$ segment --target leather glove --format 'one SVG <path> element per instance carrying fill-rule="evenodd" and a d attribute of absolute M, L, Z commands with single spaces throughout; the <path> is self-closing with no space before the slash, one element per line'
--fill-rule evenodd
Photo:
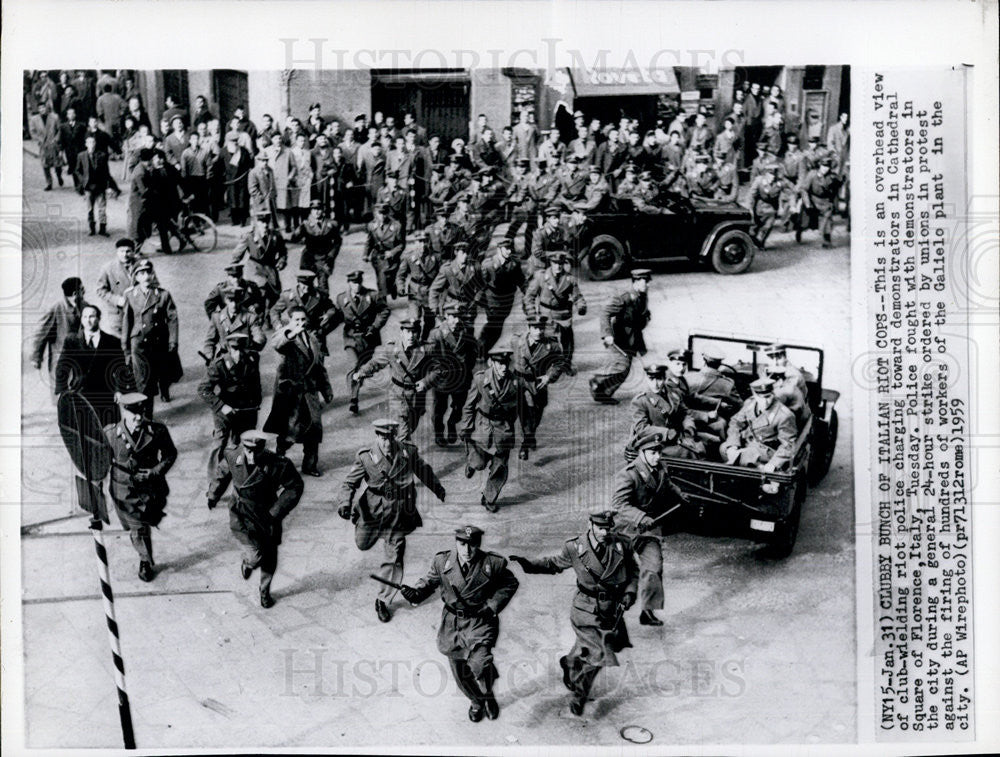
<path fill-rule="evenodd" d="M 627 611 L 629 609 L 635 604 L 637 598 L 635 592 L 628 592 L 624 594 L 624 595 L 621 603 Z"/>
<path fill-rule="evenodd" d="M 414 588 L 404 584 L 400 590 L 400 593 L 407 602 L 411 604 L 418 604 L 420 601 L 420 597 L 418 591 Z"/>
<path fill-rule="evenodd" d="M 140 470 L 135 473 L 133 477 L 137 483 L 144 483 L 150 480 L 150 474 L 146 471 L 142 471 Z"/>
<path fill-rule="evenodd" d="M 648 516 L 644 516 L 640 521 L 638 525 L 638 529 L 639 533 L 645 533 L 653 528 L 653 519 L 649 518 Z"/>
<path fill-rule="evenodd" d="M 470 442 L 472 435 L 472 430 L 463 430 L 460 435 L 460 439 L 464 442 Z"/>
<path fill-rule="evenodd" d="M 442 487 L 435 493 L 440 502 L 444 502 L 446 498 L 446 490 Z"/>
<path fill-rule="evenodd" d="M 496 614 L 492 608 L 488 606 L 482 609 L 479 614 L 479 618 L 480 618 L 488 622 L 496 618 Z"/>

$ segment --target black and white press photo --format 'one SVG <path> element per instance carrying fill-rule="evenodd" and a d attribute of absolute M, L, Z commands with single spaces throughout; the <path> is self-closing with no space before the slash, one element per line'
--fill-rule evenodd
<path fill-rule="evenodd" d="M 650 68 L 34 69 L 23 70 L 21 543 L 25 737 L 28 747 L 151 748 L 383 748 L 849 743 L 856 739 L 855 556 L 851 381 L 851 67 L 819 64 Z"/>

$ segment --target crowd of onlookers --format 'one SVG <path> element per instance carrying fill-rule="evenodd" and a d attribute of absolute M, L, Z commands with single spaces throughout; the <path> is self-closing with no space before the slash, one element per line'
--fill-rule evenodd
<path fill-rule="evenodd" d="M 523 110 L 498 130 L 481 114 L 469 128 L 469 138 L 444 139 L 419 123 L 413 113 L 358 115 L 349 123 L 325 116 L 322 103 L 314 103 L 303 118 L 288 115 L 281 121 L 266 113 L 252 121 L 242 104 L 226 115 L 215 111 L 204 95 L 195 97 L 192 108 L 167 96 L 158 124 L 151 121 L 134 81 L 124 72 L 88 76 L 86 72 L 62 71 L 56 81 L 49 72 L 36 72 L 25 81 L 29 109 L 28 132 L 37 143 L 48 190 L 55 179 L 62 186 L 65 168 L 78 192 L 87 196 L 91 233 L 106 233 L 105 195 L 119 190 L 115 175 L 130 188 L 129 232 L 140 244 L 156 225 L 163 245 L 184 202 L 193 210 L 242 226 L 265 209 L 288 236 L 295 234 L 314 200 L 345 232 L 351 223 L 368 221 L 386 183 L 406 193 L 404 227 L 411 230 L 428 225 L 436 208 L 453 206 L 486 168 L 509 192 L 508 220 L 527 207 L 531 227 L 550 204 L 585 213 L 615 198 L 629 197 L 640 211 L 663 212 L 658 197 L 667 192 L 711 202 L 745 201 L 757 220 L 755 236 L 762 246 L 775 221 L 803 228 L 803 209 L 815 209 L 811 195 L 834 194 L 829 215 L 846 209 L 850 134 L 846 112 L 824 137 L 811 135 L 800 145 L 800 128 L 786 123 L 786 107 L 780 87 L 747 84 L 735 91 L 731 112 L 712 119 L 703 107 L 691 114 L 683 110 L 649 125 L 623 114 L 617 123 L 603 123 L 559 102 L 548 129 L 540 129 L 531 110 Z M 819 219 L 829 242 L 829 223 Z M 113 172 L 106 160 L 122 162 Z"/>

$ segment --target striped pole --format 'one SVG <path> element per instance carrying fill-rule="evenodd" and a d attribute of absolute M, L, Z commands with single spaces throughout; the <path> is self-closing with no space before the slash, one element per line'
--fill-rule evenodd
<path fill-rule="evenodd" d="M 103 540 L 103 525 L 100 519 L 96 518 L 91 520 L 90 526 L 94 539 L 98 562 L 98 571 L 113 661 L 115 681 L 118 693 L 119 711 L 123 740 L 125 749 L 136 749 L 129 701 L 126 688 L 124 665 L 121 651 L 118 626 L 115 615 L 113 591 L 111 585 L 107 554 Z"/>

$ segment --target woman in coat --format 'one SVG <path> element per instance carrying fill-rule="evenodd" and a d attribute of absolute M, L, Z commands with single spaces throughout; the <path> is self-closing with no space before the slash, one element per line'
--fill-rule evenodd
<path fill-rule="evenodd" d="M 298 198 L 296 189 L 298 178 L 296 174 L 296 164 L 291 155 L 291 150 L 284 145 L 280 133 L 277 132 L 272 136 L 270 166 L 272 170 L 275 190 L 275 207 L 279 216 L 283 220 L 284 230 L 290 234 L 298 227 L 296 208 Z"/>
<path fill-rule="evenodd" d="M 296 223 L 300 223 L 309 212 L 314 174 L 312 166 L 312 154 L 308 142 L 308 137 L 304 132 L 300 131 L 295 134 L 293 145 L 290 150 L 291 160 L 294 165 L 295 175 L 295 182 L 294 189 L 290 190 L 289 203 L 296 213 Z"/>
<path fill-rule="evenodd" d="M 50 112 L 47 102 L 41 102 L 38 107 L 38 113 L 29 119 L 29 131 L 33 140 L 39 145 L 39 158 L 46 182 L 45 191 L 52 190 L 52 179 L 51 172 L 53 168 L 59 185 L 63 187 L 62 167 L 64 163 L 61 147 L 60 130 L 60 119 L 54 112 Z"/>

